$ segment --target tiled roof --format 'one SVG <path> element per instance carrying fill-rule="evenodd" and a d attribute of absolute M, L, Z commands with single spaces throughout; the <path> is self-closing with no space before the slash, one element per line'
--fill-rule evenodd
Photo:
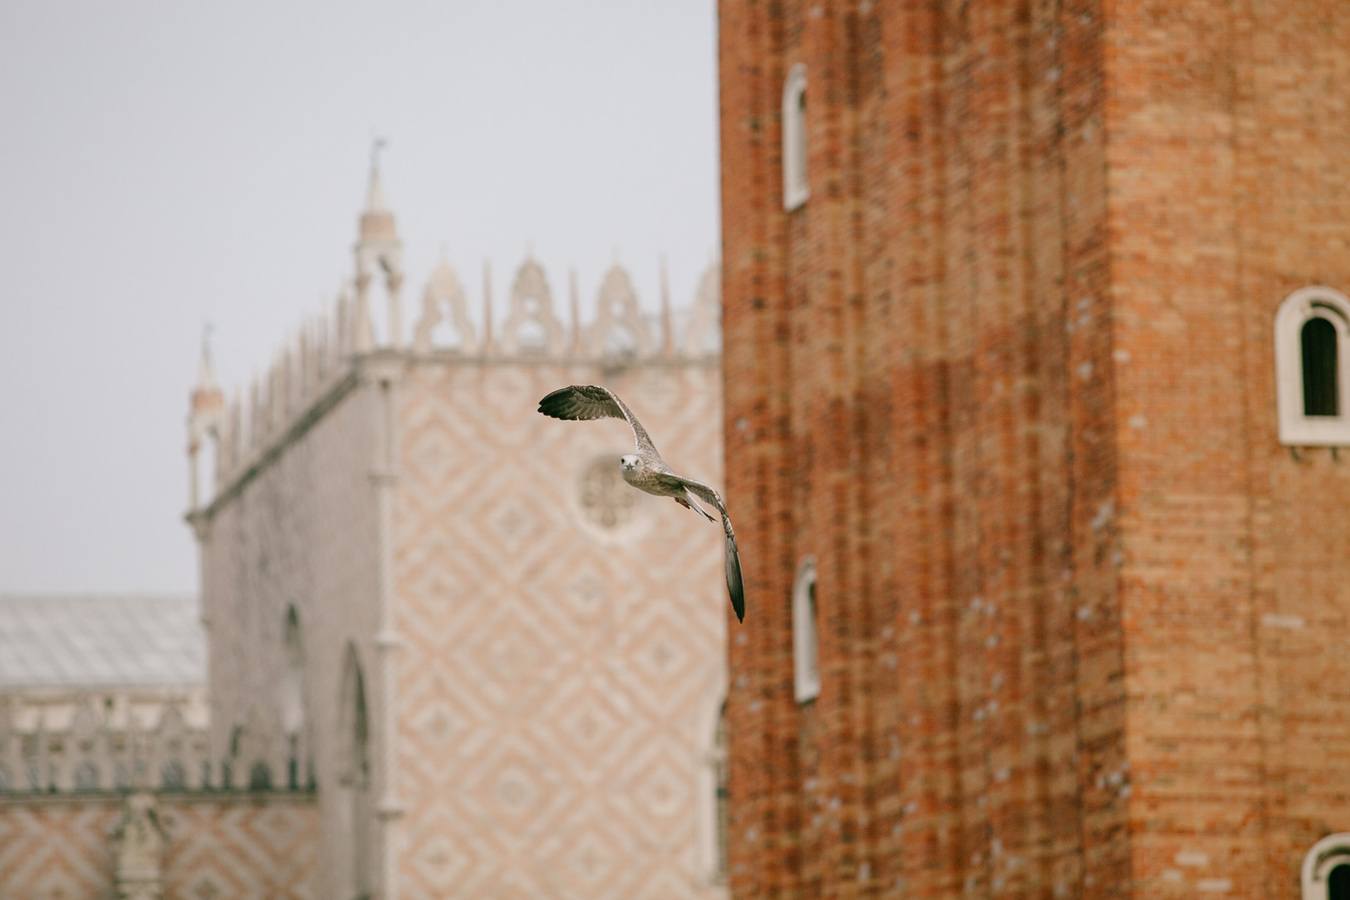
<path fill-rule="evenodd" d="M 0 595 L 0 688 L 43 686 L 186 686 L 204 684 L 206 664 L 205 642 L 195 597 L 154 595 Z"/>

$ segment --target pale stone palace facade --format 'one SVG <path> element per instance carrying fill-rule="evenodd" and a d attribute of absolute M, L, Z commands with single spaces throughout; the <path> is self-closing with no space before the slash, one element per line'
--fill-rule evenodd
<path fill-rule="evenodd" d="M 621 483 L 616 459 L 632 445 L 623 422 L 563 423 L 536 414 L 538 397 L 565 383 L 604 382 L 628 398 L 673 464 L 716 483 L 722 477 L 719 276 L 711 266 L 690 305 L 673 308 L 663 283 L 660 315 L 644 315 L 629 275 L 616 264 L 597 287 L 597 315 L 583 317 L 575 274 L 563 315 L 543 267 L 529 258 L 513 273 L 502 314 L 494 314 L 489 273 L 473 315 L 459 275 L 442 261 L 413 301 L 406 299 L 400 239 L 374 166 L 355 248 L 356 274 L 330 319 L 307 322 L 263 379 L 228 401 L 205 353 L 189 416 L 190 524 L 199 543 L 209 722 L 198 726 L 202 776 L 169 792 L 153 772 L 141 779 L 140 801 L 36 785 L 0 793 L 0 829 L 22 816 L 39 843 L 73 832 L 83 836 L 63 864 L 20 875 L 0 862 L 0 896 L 106 896 L 116 875 L 109 836 L 120 816 L 148 841 L 132 849 L 161 866 L 145 893 L 118 875 L 121 896 L 692 898 L 722 896 L 720 713 L 725 695 L 725 598 L 719 530 L 675 505 L 644 497 Z M 194 883 L 193 860 L 208 864 L 212 835 L 220 835 L 225 872 Z"/>
<path fill-rule="evenodd" d="M 218 428 L 215 494 L 189 515 L 200 538 L 204 613 L 208 628 L 213 748 L 278 771 L 294 756 L 319 785 L 321 896 L 667 897 L 718 894 L 712 745 L 724 689 L 724 595 L 718 532 L 674 505 L 649 502 L 620 482 L 616 460 L 632 440 L 622 423 L 578 425 L 549 421 L 535 412 L 538 397 L 564 383 L 603 381 L 631 399 L 669 457 L 715 481 L 721 476 L 717 277 L 711 271 L 679 331 L 668 303 L 657 323 L 643 316 L 627 273 L 613 267 L 600 285 L 598 317 L 583 326 L 573 289 L 571 323 L 556 314 L 550 284 L 538 262 L 525 260 L 510 285 L 504 323 L 475 329 L 459 277 L 446 263 L 435 268 L 405 329 L 401 247 L 374 169 L 358 240 L 353 294 L 341 300 L 333 334 L 306 331 L 249 397 L 225 412 L 208 380 L 196 394 L 199 434 Z M 485 278 L 483 321 L 495 324 Z"/>

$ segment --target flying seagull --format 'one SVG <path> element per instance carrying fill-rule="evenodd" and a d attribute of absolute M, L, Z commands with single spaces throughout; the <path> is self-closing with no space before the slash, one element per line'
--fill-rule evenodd
<path fill-rule="evenodd" d="M 741 622 L 744 616 L 744 590 L 734 532 L 724 502 L 716 490 L 701 482 L 678 475 L 665 463 L 645 429 L 625 403 L 611 391 L 599 385 L 574 385 L 550 392 L 539 403 L 538 412 L 554 418 L 568 420 L 590 420 L 609 417 L 625 420 L 634 432 L 636 453 L 620 457 L 621 475 L 628 484 L 652 495 L 667 497 L 711 521 L 716 520 L 696 502 L 696 498 L 714 506 L 720 514 L 725 535 L 725 568 L 727 585 L 733 609 Z"/>

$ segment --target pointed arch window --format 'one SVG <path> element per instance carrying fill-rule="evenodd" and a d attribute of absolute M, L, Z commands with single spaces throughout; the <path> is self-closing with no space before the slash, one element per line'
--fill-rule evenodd
<path fill-rule="evenodd" d="M 794 584 L 792 602 L 793 646 L 795 698 L 799 704 L 811 701 L 818 696 L 820 689 L 820 678 L 818 652 L 816 580 L 816 566 L 813 557 L 807 557 L 801 564 Z"/>
<path fill-rule="evenodd" d="M 1304 857 L 1301 874 L 1302 900 L 1350 900 L 1350 833 L 1341 833 L 1327 836 L 1315 844 Z"/>
<path fill-rule="evenodd" d="M 369 716 L 362 668 L 355 646 L 350 643 L 346 650 L 341 690 L 339 749 L 341 756 L 339 781 L 346 795 L 343 804 L 349 842 L 346 855 L 348 862 L 347 883 L 351 894 L 360 897 L 371 895 L 374 871 L 371 854 L 373 809 L 370 794 L 370 747 Z"/>
<path fill-rule="evenodd" d="M 282 722 L 288 745 L 287 786 L 291 789 L 298 789 L 301 782 L 301 767 L 302 753 L 309 751 L 305 741 L 304 664 L 303 640 L 297 609 L 293 606 L 289 606 L 284 625 L 284 659 L 285 669 L 282 680 L 280 701 Z"/>
<path fill-rule="evenodd" d="M 1276 315 L 1275 336 L 1279 437 L 1282 444 L 1310 446 L 1350 444 L 1350 339 L 1350 299 L 1335 290 L 1324 287 L 1308 287 L 1295 292 L 1285 299 Z"/>
<path fill-rule="evenodd" d="M 809 184 L 807 174 L 808 143 L 806 125 L 806 69 L 804 64 L 798 63 L 791 68 L 784 83 L 781 120 L 782 140 L 783 200 L 785 210 L 791 211 L 803 205 L 809 196 Z"/>

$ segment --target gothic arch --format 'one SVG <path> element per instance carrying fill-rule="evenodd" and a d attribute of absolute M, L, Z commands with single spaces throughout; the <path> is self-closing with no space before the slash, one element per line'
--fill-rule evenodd
<path fill-rule="evenodd" d="M 281 680 L 280 715 L 287 746 L 287 786 L 293 789 L 299 788 L 304 780 L 302 773 L 310 751 L 309 726 L 305 698 L 305 656 L 303 635 L 298 610 L 291 604 L 286 613 L 283 636 L 284 671 Z"/>
<path fill-rule="evenodd" d="M 372 815 L 370 767 L 370 718 L 363 672 L 356 646 L 349 642 L 344 655 L 340 693 L 338 748 L 339 752 L 339 780 L 347 825 L 348 852 L 344 855 L 350 867 L 346 877 L 347 895 L 362 897 L 373 894 Z"/>
<path fill-rule="evenodd" d="M 616 264 L 607 271 L 598 292 L 597 303 L 598 311 L 596 319 L 587 332 L 587 350 L 591 355 L 608 358 L 623 358 L 650 354 L 654 341 L 647 324 L 642 317 L 635 288 L 627 271 Z"/>
<path fill-rule="evenodd" d="M 507 354 L 527 353 L 561 355 L 565 349 L 566 335 L 563 323 L 554 315 L 552 296 L 544 271 L 537 261 L 528 258 L 518 270 L 511 289 L 509 313 L 502 329 L 501 350 Z"/>
<path fill-rule="evenodd" d="M 369 715 L 363 671 L 355 645 L 348 643 L 344 656 L 339 719 L 338 745 L 341 752 L 341 767 L 340 776 L 345 783 L 365 786 L 369 777 Z"/>
<path fill-rule="evenodd" d="M 422 313 L 416 326 L 413 341 L 413 348 L 417 353 L 456 345 L 444 343 L 438 347 L 435 343 L 437 330 L 443 323 L 451 326 L 458 337 L 457 349 L 467 352 L 477 347 L 477 340 L 474 327 L 467 311 L 467 301 L 464 289 L 452 267 L 443 260 L 433 270 L 423 294 Z"/>

